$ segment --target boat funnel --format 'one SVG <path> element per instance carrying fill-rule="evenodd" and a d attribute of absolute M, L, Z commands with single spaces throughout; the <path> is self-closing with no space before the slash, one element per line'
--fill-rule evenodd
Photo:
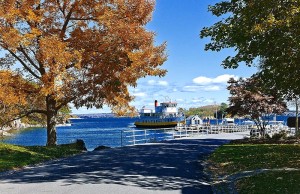
<path fill-rule="evenodd" d="M 159 106 L 158 105 L 158 101 L 156 99 L 154 103 L 155 107 Z"/>

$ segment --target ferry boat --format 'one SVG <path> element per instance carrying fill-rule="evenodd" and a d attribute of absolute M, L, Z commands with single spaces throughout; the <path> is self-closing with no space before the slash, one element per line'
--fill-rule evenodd
<path fill-rule="evenodd" d="M 183 124 L 185 123 L 185 119 L 183 113 L 179 113 L 177 109 L 177 103 L 175 102 L 164 102 L 159 105 L 157 100 L 154 101 L 155 110 L 145 108 L 145 107 L 142 108 L 139 113 L 139 119 L 134 123 L 136 127 L 141 128 L 163 128 L 174 127 L 178 125 L 179 124 Z"/>

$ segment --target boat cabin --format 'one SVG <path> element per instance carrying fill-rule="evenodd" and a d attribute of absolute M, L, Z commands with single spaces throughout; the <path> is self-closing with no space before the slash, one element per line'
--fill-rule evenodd
<path fill-rule="evenodd" d="M 173 102 L 164 102 L 159 104 L 161 105 L 159 106 L 158 107 L 156 102 L 155 105 L 155 113 L 172 113 L 176 114 L 178 112 L 176 106 L 177 108 L 177 103 Z"/>
<path fill-rule="evenodd" d="M 143 107 L 140 111 L 140 116 L 145 117 L 149 116 L 154 117 L 159 117 L 163 115 L 165 116 L 169 116 L 173 117 L 177 116 L 178 112 L 177 107 L 177 103 L 175 102 L 164 102 L 159 105 L 158 104 L 157 100 L 155 100 L 155 105 L 154 103 L 155 109 L 156 110 L 154 110 L 147 108 Z"/>

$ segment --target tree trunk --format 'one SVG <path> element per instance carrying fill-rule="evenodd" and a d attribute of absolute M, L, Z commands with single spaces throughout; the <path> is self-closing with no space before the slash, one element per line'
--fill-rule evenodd
<path fill-rule="evenodd" d="M 45 145 L 50 146 L 55 146 L 57 143 L 56 124 L 58 122 L 56 121 L 57 117 L 57 112 L 55 108 L 56 104 L 56 103 L 55 99 L 51 96 L 47 96 L 46 100 L 47 106 L 47 144 Z"/>

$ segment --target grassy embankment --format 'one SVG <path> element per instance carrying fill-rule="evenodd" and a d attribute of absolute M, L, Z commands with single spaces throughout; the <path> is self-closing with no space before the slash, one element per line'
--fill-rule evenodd
<path fill-rule="evenodd" d="M 27 165 L 37 164 L 45 161 L 54 159 L 61 158 L 77 154 L 83 152 L 83 146 L 77 143 L 55 146 L 51 147 L 39 146 L 18 146 L 7 144 L 0 143 L 0 172 L 8 170 L 17 169 Z"/>
<path fill-rule="evenodd" d="M 260 194 L 290 193 L 288 194 L 296 193 L 300 193 L 300 144 L 268 144 L 270 143 L 262 144 L 244 144 L 240 143 L 233 143 L 219 147 L 210 157 L 209 160 L 212 164 L 209 170 L 212 172 L 214 180 L 228 180 L 233 181 L 235 190 L 240 194 L 247 193 Z M 228 182 L 226 183 L 217 184 L 216 187 L 221 193 L 231 193 L 232 191 L 228 189 Z M 247 173 L 247 175 L 242 173 Z"/>

